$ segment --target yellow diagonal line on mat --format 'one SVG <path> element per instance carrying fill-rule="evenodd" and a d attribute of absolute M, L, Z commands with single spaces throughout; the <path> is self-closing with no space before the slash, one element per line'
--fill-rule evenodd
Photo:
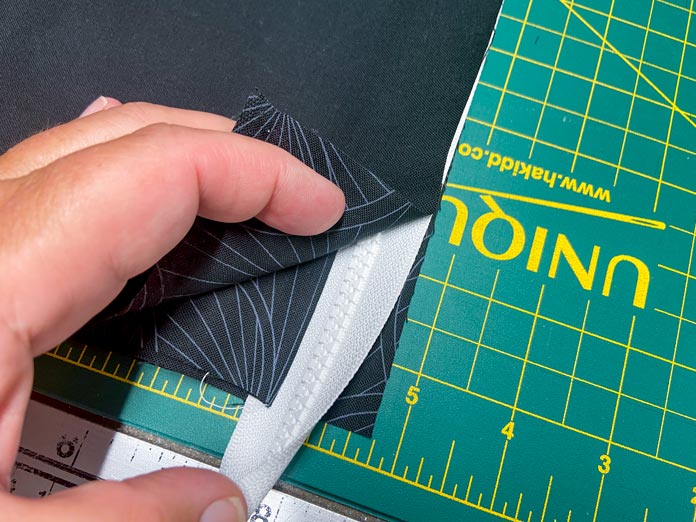
<path fill-rule="evenodd" d="M 684 111 L 676 104 L 676 100 L 673 100 L 668 96 L 654 83 L 622 53 L 610 42 L 604 38 L 602 34 L 595 29 L 588 21 L 579 14 L 567 0 L 559 0 L 561 4 L 565 7 L 581 22 L 598 38 L 608 47 L 642 79 L 656 91 L 660 97 L 664 99 L 667 103 L 691 125 L 696 128 L 696 123 L 690 118 L 688 114 Z"/>
<path fill-rule="evenodd" d="M 666 224 L 660 221 L 608 211 L 568 204 L 509 193 L 496 191 L 453 183 L 447 183 L 447 187 L 460 190 L 528 203 L 532 204 L 596 217 L 660 230 L 666 230 Z"/>

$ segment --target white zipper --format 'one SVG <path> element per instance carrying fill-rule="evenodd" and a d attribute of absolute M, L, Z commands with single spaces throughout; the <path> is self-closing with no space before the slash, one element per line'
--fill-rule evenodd
<path fill-rule="evenodd" d="M 321 335 L 312 354 L 306 373 L 296 390 L 290 407 L 283 419 L 283 433 L 286 437 L 284 441 L 278 441 L 278 451 L 282 453 L 291 445 L 290 441 L 305 438 L 311 430 L 305 428 L 309 410 L 307 406 L 317 397 L 317 388 L 327 381 L 331 368 L 336 364 L 336 356 L 344 341 L 346 332 L 352 322 L 356 308 L 366 288 L 367 275 L 370 273 L 381 244 L 379 234 L 358 244 L 352 255 L 338 292 L 338 297 L 333 303 Z"/>
<path fill-rule="evenodd" d="M 254 508 L 280 476 L 311 430 L 337 398 L 361 365 L 378 336 L 396 301 L 410 270 L 429 222 L 426 217 L 381 233 L 342 250 L 337 254 L 316 308 L 291 367 L 272 405 L 268 407 L 253 397 L 247 398 L 242 415 L 223 457 L 221 471 L 239 484 L 250 508 Z"/>

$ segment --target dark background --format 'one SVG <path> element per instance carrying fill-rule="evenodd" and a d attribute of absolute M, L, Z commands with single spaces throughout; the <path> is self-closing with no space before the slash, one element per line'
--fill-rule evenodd
<path fill-rule="evenodd" d="M 500 0 L 359 1 L 130 1 L 113 2 L 1 0 L 0 5 L 0 152 L 41 129 L 75 118 L 97 95 L 112 96 L 124 102 L 138 100 L 208 111 L 234 117 L 241 109 L 247 95 L 256 87 L 278 107 L 318 132 L 411 198 L 422 210 L 434 210 L 448 148 L 490 37 Z"/>

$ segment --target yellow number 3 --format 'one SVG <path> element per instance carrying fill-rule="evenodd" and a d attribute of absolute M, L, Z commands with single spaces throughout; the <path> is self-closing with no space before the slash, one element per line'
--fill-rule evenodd
<path fill-rule="evenodd" d="M 610 472 L 611 458 L 606 454 L 600 456 L 600 459 L 601 463 L 598 467 L 598 471 L 602 474 L 607 474 Z"/>

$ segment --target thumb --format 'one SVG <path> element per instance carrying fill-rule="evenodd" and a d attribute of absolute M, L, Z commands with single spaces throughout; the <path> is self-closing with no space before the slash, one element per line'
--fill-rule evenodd
<path fill-rule="evenodd" d="M 10 504 L 11 520 L 29 520 L 34 522 L 124 522 L 245 522 L 248 518 L 242 494 L 235 484 L 216 472 L 186 468 L 163 470 L 120 482 L 107 481 L 90 483 L 54 494 L 44 499 L 21 499 L 16 497 L 0 498 L 0 507 L 5 499 Z"/>

